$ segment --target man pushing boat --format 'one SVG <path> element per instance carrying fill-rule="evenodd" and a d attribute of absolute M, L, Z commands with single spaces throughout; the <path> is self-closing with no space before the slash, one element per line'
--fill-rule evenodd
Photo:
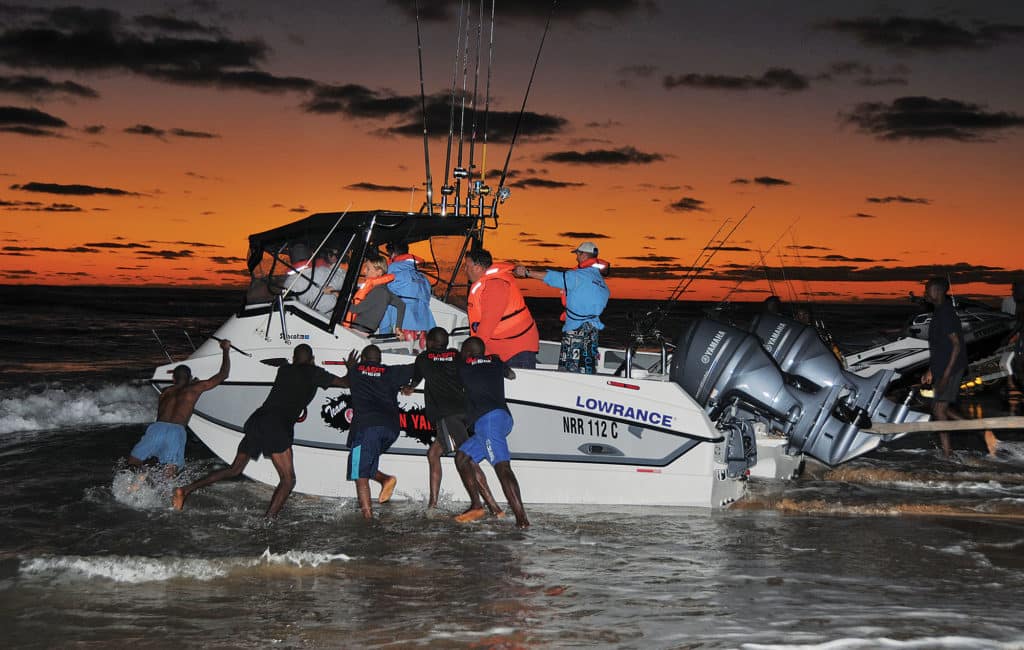
<path fill-rule="evenodd" d="M 144 435 L 131 451 L 128 464 L 133 467 L 141 467 L 147 459 L 154 457 L 165 466 L 165 475 L 172 478 L 184 464 L 184 452 L 187 435 L 185 428 L 194 411 L 196 402 L 203 393 L 221 384 L 228 376 L 230 369 L 229 351 L 231 347 L 230 340 L 221 340 L 222 364 L 217 374 L 206 380 L 194 380 L 190 368 L 186 365 L 180 365 L 174 368 L 172 376 L 175 383 L 160 394 L 157 420 L 148 426 Z"/>
<path fill-rule="evenodd" d="M 306 344 L 300 344 L 293 350 L 293 363 L 283 365 L 278 369 L 274 383 L 264 403 L 251 414 L 243 426 L 244 435 L 231 465 L 185 487 L 176 489 L 172 498 L 173 508 L 182 510 L 187 497 L 194 491 L 227 478 L 238 476 L 251 461 L 265 454 L 271 460 L 279 476 L 279 481 L 266 512 L 268 518 L 276 516 L 282 508 L 296 483 L 292 451 L 295 423 L 315 396 L 318 388 L 343 387 L 347 385 L 342 377 L 338 377 L 315 365 L 312 348 Z"/>

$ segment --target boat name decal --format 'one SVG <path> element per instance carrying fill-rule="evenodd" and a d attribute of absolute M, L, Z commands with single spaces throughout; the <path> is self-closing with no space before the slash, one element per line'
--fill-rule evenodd
<path fill-rule="evenodd" d="M 786 323 L 780 322 L 776 327 L 765 344 L 765 347 L 768 352 L 772 352 L 776 343 L 778 342 L 779 337 L 786 328 Z"/>
<path fill-rule="evenodd" d="M 711 356 L 715 351 L 725 336 L 726 332 L 725 330 L 719 330 L 712 339 L 701 358 L 701 362 L 705 365 L 711 362 Z"/>
<path fill-rule="evenodd" d="M 309 340 L 311 335 L 307 334 L 288 334 L 287 336 L 283 333 L 281 333 L 280 336 L 284 340 L 286 338 L 290 340 Z"/>
<path fill-rule="evenodd" d="M 593 412 L 606 414 L 634 420 L 648 424 L 668 427 L 672 426 L 673 415 L 661 412 L 629 406 L 615 402 L 576 395 L 576 406 Z"/>

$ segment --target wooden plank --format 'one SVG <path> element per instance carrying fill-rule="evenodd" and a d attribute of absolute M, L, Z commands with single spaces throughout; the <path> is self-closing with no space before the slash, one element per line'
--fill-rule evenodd
<path fill-rule="evenodd" d="M 964 420 L 927 421 L 919 422 L 891 423 L 874 423 L 870 429 L 862 429 L 863 432 L 880 435 L 887 435 L 897 433 L 969 431 L 1007 429 L 1024 429 L 1024 416 L 1003 416 Z"/>

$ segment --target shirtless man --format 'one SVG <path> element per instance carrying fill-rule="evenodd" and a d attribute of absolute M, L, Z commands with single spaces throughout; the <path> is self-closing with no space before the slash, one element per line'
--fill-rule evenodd
<path fill-rule="evenodd" d="M 232 343 L 223 339 L 220 344 L 223 354 L 222 364 L 217 374 L 205 381 L 193 380 L 189 366 L 180 365 L 173 369 L 173 386 L 163 391 L 159 397 L 157 421 L 149 425 L 144 435 L 131 451 L 128 462 L 131 467 L 141 467 L 148 458 L 155 457 L 166 466 L 165 472 L 167 477 L 173 477 L 184 464 L 184 451 L 186 440 L 186 426 L 193 413 L 195 405 L 202 393 L 217 386 L 227 378 L 230 370 L 229 351 Z"/>

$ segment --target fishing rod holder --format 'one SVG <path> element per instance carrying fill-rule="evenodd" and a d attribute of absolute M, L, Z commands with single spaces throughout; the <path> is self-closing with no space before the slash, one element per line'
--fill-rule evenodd
<path fill-rule="evenodd" d="M 451 185 L 445 184 L 440 189 L 442 196 L 449 196 L 455 193 L 455 187 Z"/>
<path fill-rule="evenodd" d="M 510 196 L 511 192 L 510 188 L 506 187 L 500 187 L 497 193 L 497 198 L 500 203 L 504 203 Z"/>
<path fill-rule="evenodd" d="M 469 172 L 466 168 L 462 167 L 455 167 L 452 171 L 452 177 L 459 179 L 469 179 Z"/>

